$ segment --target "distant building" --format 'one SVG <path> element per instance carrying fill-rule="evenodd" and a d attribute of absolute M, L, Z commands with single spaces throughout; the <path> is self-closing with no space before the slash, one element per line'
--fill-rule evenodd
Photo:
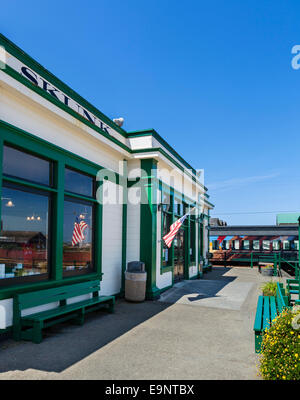
<path fill-rule="evenodd" d="M 220 218 L 210 218 L 210 226 L 212 227 L 223 226 L 227 226 L 227 222 L 224 221 L 219 219 Z"/>
<path fill-rule="evenodd" d="M 276 225 L 280 225 L 278 226 L 285 225 L 298 225 L 299 223 L 300 213 L 285 213 L 281 214 L 277 214 L 276 219 Z"/>

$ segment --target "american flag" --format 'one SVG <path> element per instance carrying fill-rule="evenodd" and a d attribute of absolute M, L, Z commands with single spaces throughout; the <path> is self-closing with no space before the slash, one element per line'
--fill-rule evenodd
<path fill-rule="evenodd" d="M 163 239 L 168 248 L 170 248 L 171 245 L 174 238 L 184 221 L 188 215 L 192 213 L 195 209 L 195 207 L 182 217 L 176 221 L 170 226 L 170 230 L 169 233 L 164 236 Z"/>
<path fill-rule="evenodd" d="M 168 234 L 163 237 L 163 239 L 168 248 L 170 248 L 171 245 L 174 238 L 188 214 L 185 214 L 185 215 L 176 221 L 170 226 L 170 230 Z"/>
<path fill-rule="evenodd" d="M 74 223 L 74 226 L 72 238 L 72 246 L 74 246 L 78 243 L 82 242 L 85 238 L 83 233 L 88 226 L 82 219 L 81 222 L 77 216 Z"/>

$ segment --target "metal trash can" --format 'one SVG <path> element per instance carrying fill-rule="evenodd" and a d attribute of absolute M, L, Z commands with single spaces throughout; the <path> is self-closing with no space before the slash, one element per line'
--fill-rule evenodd
<path fill-rule="evenodd" d="M 146 282 L 147 274 L 145 271 L 145 263 L 138 261 L 128 262 L 127 269 L 125 272 L 125 299 L 129 301 L 136 302 L 141 302 L 145 300 L 146 286 Z"/>

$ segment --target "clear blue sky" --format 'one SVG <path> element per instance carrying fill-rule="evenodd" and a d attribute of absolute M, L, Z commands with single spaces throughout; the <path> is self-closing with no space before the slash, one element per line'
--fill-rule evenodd
<path fill-rule="evenodd" d="M 276 211 L 300 211 L 300 71 L 291 68 L 291 48 L 300 42 L 300 0 L 234 0 L 204 1 L 200 0 L 178 1 L 157 0 L 39 1 L 23 1 L 9 0 L 1 8 L 1 32 L 111 118 L 122 116 L 125 120 L 124 129 L 131 130 L 154 128 L 195 168 L 205 168 L 205 182 L 210 191 L 211 200 L 216 206 L 213 214 L 226 220 L 231 224 L 274 224 Z M 269 213 L 238 214 L 252 211 Z"/>

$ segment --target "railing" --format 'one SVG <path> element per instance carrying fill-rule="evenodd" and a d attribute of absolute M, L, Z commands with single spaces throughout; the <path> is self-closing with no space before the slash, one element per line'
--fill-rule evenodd
<path fill-rule="evenodd" d="M 282 262 L 287 264 L 295 270 L 295 278 L 299 278 L 299 260 L 297 259 L 287 259 L 282 257 L 281 253 L 277 253 L 267 254 L 269 255 L 259 253 L 251 252 L 250 256 L 251 268 L 253 268 L 254 263 L 257 262 L 268 262 L 273 264 L 274 266 L 274 275 L 278 275 L 277 274 L 281 269 Z"/>

